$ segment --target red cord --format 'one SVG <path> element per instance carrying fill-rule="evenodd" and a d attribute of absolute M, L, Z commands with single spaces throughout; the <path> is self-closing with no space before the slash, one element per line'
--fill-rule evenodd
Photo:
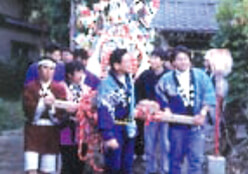
<path fill-rule="evenodd" d="M 221 109 L 222 107 L 223 97 L 220 96 L 216 96 L 216 110 L 215 115 L 216 119 L 215 130 L 215 155 L 218 156 L 219 154 L 219 126 L 221 113 L 222 109 Z"/>

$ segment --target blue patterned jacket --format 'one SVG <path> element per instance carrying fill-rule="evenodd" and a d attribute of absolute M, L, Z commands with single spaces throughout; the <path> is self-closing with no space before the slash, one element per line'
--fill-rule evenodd
<path fill-rule="evenodd" d="M 136 134 L 136 125 L 133 114 L 134 110 L 135 102 L 134 91 L 134 87 L 132 79 L 130 75 L 126 75 L 126 83 L 127 88 L 123 87 L 123 84 L 119 81 L 117 79 L 114 73 L 111 70 L 109 74 L 104 80 L 102 80 L 98 88 L 98 95 L 97 100 L 98 110 L 97 108 L 98 114 L 98 123 L 99 129 L 102 135 L 104 140 L 108 140 L 114 138 L 115 138 L 115 134 L 116 128 L 121 127 L 125 129 L 129 138 L 133 138 Z M 115 120 L 124 120 L 127 119 L 132 120 L 128 124 L 124 126 L 115 124 Z"/>
<path fill-rule="evenodd" d="M 175 71 L 171 71 L 167 73 L 159 80 L 159 81 L 156 87 L 156 94 L 161 107 L 162 108 L 164 108 L 169 107 L 173 113 L 182 114 L 187 114 L 187 111 L 184 105 L 181 97 L 178 92 L 176 83 L 175 78 Z M 204 105 L 213 106 L 215 106 L 216 101 L 214 88 L 212 83 L 210 79 L 205 72 L 200 69 L 196 68 L 192 68 L 191 70 L 193 75 L 194 81 L 193 86 L 194 84 L 194 102 L 193 113 L 194 115 L 199 114 L 200 111 Z"/>

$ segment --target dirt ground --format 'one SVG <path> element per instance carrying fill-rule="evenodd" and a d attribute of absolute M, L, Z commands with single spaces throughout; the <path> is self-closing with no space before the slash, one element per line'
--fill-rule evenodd
<path fill-rule="evenodd" d="M 0 174 L 24 174 L 23 169 L 23 132 L 22 128 L 17 130 L 3 131 L 0 135 Z M 144 174 L 145 172 L 145 161 L 140 158 L 137 158 L 134 162 L 134 174 Z M 185 173 L 185 167 L 183 167 L 183 173 Z"/>
<path fill-rule="evenodd" d="M 5 131 L 1 133 L 0 138 L 0 174 L 20 174 L 24 173 L 23 170 L 23 139 L 22 130 L 16 130 L 12 131 Z"/>
<path fill-rule="evenodd" d="M 24 130 L 20 129 L 18 130 L 14 130 L 1 132 L 0 137 L 0 174 L 23 174 L 23 131 Z M 134 161 L 134 174 L 144 174 L 145 172 L 145 161 L 139 158 Z M 238 173 L 236 172 L 232 172 L 229 174 L 243 174 L 243 172 Z M 186 172 L 185 168 L 186 169 L 185 165 L 184 165 L 182 174 Z"/>
<path fill-rule="evenodd" d="M 5 131 L 0 134 L 0 174 L 23 174 L 23 131 L 24 130 L 21 129 L 17 130 Z M 140 159 L 138 159 L 134 161 L 134 174 L 144 174 L 145 168 L 145 162 Z"/>

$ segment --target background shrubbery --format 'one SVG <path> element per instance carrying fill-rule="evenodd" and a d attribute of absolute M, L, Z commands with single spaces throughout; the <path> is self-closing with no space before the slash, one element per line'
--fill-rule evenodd
<path fill-rule="evenodd" d="M 22 110 L 22 105 L 20 100 L 18 101 L 11 101 L 0 99 L 0 131 L 8 129 L 14 129 L 19 128 L 23 126 L 24 118 Z"/>
<path fill-rule="evenodd" d="M 28 66 L 28 62 L 27 59 L 17 58 L 14 58 L 10 59 L 1 59 L 0 64 L 0 130 L 19 128 L 23 125 L 24 118 L 22 110 L 22 96 L 23 84 L 25 76 L 25 73 Z"/>
<path fill-rule="evenodd" d="M 28 66 L 28 63 L 25 58 L 10 58 L 12 59 L 8 59 L 0 60 L 0 97 L 4 99 L 11 100 L 19 100 L 21 96 L 21 93 L 23 88 L 23 84 L 25 77 L 26 70 Z"/>
<path fill-rule="evenodd" d="M 232 125 L 238 122 L 248 125 L 248 97 L 247 99 L 248 91 L 248 55 L 247 57 L 248 49 L 248 12 L 247 14 L 248 6 L 248 0 L 237 1 L 235 0 L 222 0 L 219 7 L 218 11 L 217 18 L 219 25 L 219 31 L 215 36 L 212 42 L 212 47 L 223 48 L 228 48 L 231 52 L 233 57 L 234 63 L 233 69 L 232 73 L 228 76 L 229 84 L 229 94 L 226 100 L 227 104 L 226 111 L 227 121 Z"/>

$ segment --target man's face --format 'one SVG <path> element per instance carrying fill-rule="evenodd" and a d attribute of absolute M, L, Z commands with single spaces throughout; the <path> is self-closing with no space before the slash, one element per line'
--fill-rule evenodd
<path fill-rule="evenodd" d="M 150 58 L 151 69 L 155 71 L 161 69 L 163 67 L 164 61 L 163 62 L 159 56 L 152 55 Z"/>
<path fill-rule="evenodd" d="M 74 58 L 71 52 L 67 51 L 63 51 L 62 54 L 62 60 L 64 63 L 68 63 L 72 61 L 73 61 Z"/>
<path fill-rule="evenodd" d="M 51 57 L 54 61 L 59 62 L 61 59 L 61 54 L 60 50 L 56 50 L 51 53 Z"/>
<path fill-rule="evenodd" d="M 49 81 L 53 79 L 54 73 L 55 68 L 53 67 L 45 66 L 41 65 L 39 68 L 39 74 L 40 80 L 45 81 L 45 82 Z"/>
<path fill-rule="evenodd" d="M 174 61 L 173 64 L 177 70 L 182 71 L 184 71 L 190 68 L 191 64 L 190 59 L 188 55 L 185 53 L 181 52 L 176 55 L 178 56 L 176 56 Z"/>
<path fill-rule="evenodd" d="M 70 81 L 75 84 L 80 84 L 80 81 L 81 83 L 83 72 L 84 74 L 83 70 L 76 70 L 78 71 L 74 71 L 73 75 L 71 74 L 69 74 Z"/>
<path fill-rule="evenodd" d="M 86 67 L 88 62 L 88 59 L 80 59 L 83 66 Z"/>
<path fill-rule="evenodd" d="M 131 54 L 127 53 L 122 56 L 122 61 L 119 63 L 115 63 L 115 68 L 117 72 L 123 74 L 128 73 L 132 73 L 133 67 L 132 69 L 131 63 L 132 65 L 132 58 Z"/>

